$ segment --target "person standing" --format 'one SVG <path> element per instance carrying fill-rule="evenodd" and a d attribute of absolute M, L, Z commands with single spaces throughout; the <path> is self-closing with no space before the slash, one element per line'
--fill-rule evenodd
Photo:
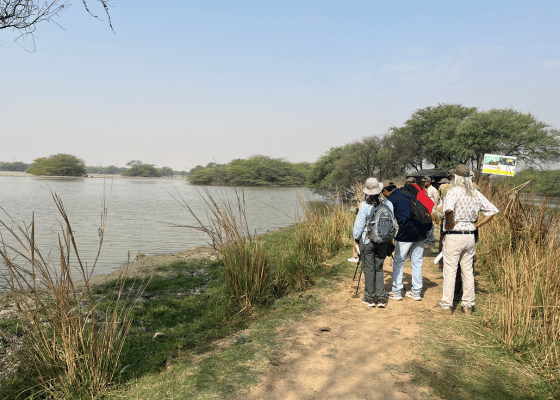
<path fill-rule="evenodd" d="M 461 310 L 467 315 L 471 315 L 475 302 L 475 285 L 473 269 L 473 261 L 475 253 L 475 235 L 478 229 L 490 221 L 499 210 L 483 195 L 476 189 L 472 181 L 472 173 L 467 165 L 461 164 L 455 169 L 453 185 L 445 197 L 443 209 L 444 213 L 444 227 L 445 235 L 443 243 L 443 256 L 444 260 L 443 275 L 443 292 L 441 302 L 435 307 L 435 312 L 443 314 L 451 314 L 452 310 L 457 270 L 457 264 L 460 263 L 463 288 L 463 295 L 461 301 Z M 479 212 L 483 213 L 483 218 L 478 220 Z"/>
<path fill-rule="evenodd" d="M 424 176 L 421 181 L 427 195 L 432 201 L 435 205 L 437 200 L 438 194 L 438 190 L 431 184 L 432 180 L 429 176 Z M 434 232 L 434 227 L 433 225 L 428 234 L 427 243 L 430 248 L 434 245 L 435 241 Z"/>
<path fill-rule="evenodd" d="M 384 186 L 375 178 L 368 178 L 365 183 L 363 191 L 365 197 L 365 201 L 361 203 L 355 222 L 353 230 L 353 236 L 356 242 L 358 242 L 362 259 L 362 267 L 364 274 L 365 288 L 362 302 L 370 307 L 374 307 L 385 308 L 387 304 L 387 294 L 385 290 L 383 276 L 383 267 L 384 261 L 389 253 L 389 249 L 390 243 L 373 243 L 367 236 L 367 224 L 368 220 L 377 207 L 384 203 L 393 213 L 393 206 L 391 202 L 379 196 Z"/>
<path fill-rule="evenodd" d="M 393 264 L 393 274 L 392 291 L 388 297 L 397 301 L 403 300 L 402 292 L 404 288 L 402 283 L 404 262 L 406 255 L 410 252 L 412 268 L 412 287 L 410 291 L 406 292 L 405 296 L 417 301 L 422 300 L 421 294 L 423 285 L 422 282 L 422 275 L 423 253 L 428 232 L 433 224 L 425 225 L 421 223 L 412 216 L 410 205 L 411 196 L 405 188 L 397 189 L 393 187 L 392 191 L 387 190 L 382 194 L 393 204 L 395 217 L 399 227 L 395 240 L 395 250 Z"/>

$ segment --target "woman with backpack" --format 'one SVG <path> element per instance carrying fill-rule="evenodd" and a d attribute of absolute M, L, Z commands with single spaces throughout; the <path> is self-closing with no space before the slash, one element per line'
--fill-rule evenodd
<path fill-rule="evenodd" d="M 364 296 L 361 302 L 370 307 L 386 308 L 388 295 L 386 294 L 383 276 L 383 266 L 385 258 L 390 254 L 391 241 L 396 232 L 396 225 L 393 215 L 393 206 L 391 202 L 380 196 L 384 185 L 375 178 L 368 178 L 365 183 L 363 191 L 366 199 L 361 204 L 353 229 L 353 237 L 359 245 L 365 284 Z"/>

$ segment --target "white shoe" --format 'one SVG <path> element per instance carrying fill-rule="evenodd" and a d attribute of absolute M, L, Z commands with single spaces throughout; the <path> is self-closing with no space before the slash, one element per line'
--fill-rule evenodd
<path fill-rule="evenodd" d="M 351 257 L 353 258 L 348 258 L 348 261 L 351 262 L 357 262 L 355 263 L 359 262 L 359 258 L 355 257 Z"/>
<path fill-rule="evenodd" d="M 415 294 L 411 291 L 407 291 L 405 295 L 410 298 L 416 301 L 421 301 L 422 299 L 420 295 Z"/>

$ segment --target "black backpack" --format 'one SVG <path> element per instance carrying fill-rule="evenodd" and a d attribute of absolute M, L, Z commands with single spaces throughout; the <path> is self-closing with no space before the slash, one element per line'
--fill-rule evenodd
<path fill-rule="evenodd" d="M 406 197 L 410 199 L 411 217 L 419 222 L 423 225 L 432 225 L 431 215 L 428 209 L 410 192 L 405 190 L 401 190 L 401 193 Z"/>

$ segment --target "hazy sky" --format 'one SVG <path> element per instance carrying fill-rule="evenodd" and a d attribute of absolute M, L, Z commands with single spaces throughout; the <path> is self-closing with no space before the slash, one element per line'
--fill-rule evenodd
<path fill-rule="evenodd" d="M 111 14 L 115 35 L 106 23 L 89 17 L 79 0 L 58 19 L 64 30 L 51 23 L 37 27 L 36 52 L 30 54 L 13 41 L 16 33 L 0 29 L 0 74 L 2 78 L 0 102 L 0 161 L 27 161 L 57 153 L 68 153 L 83 158 L 87 165 L 123 165 L 131 159 L 181 170 L 213 162 L 223 163 L 257 154 L 284 158 L 293 162 L 313 162 L 331 148 L 386 131 L 391 126 L 401 126 L 414 110 L 439 103 L 457 103 L 485 110 L 510 107 L 530 114 L 560 129 L 560 0 L 541 1 L 350 1 L 262 1 L 114 0 Z"/>

